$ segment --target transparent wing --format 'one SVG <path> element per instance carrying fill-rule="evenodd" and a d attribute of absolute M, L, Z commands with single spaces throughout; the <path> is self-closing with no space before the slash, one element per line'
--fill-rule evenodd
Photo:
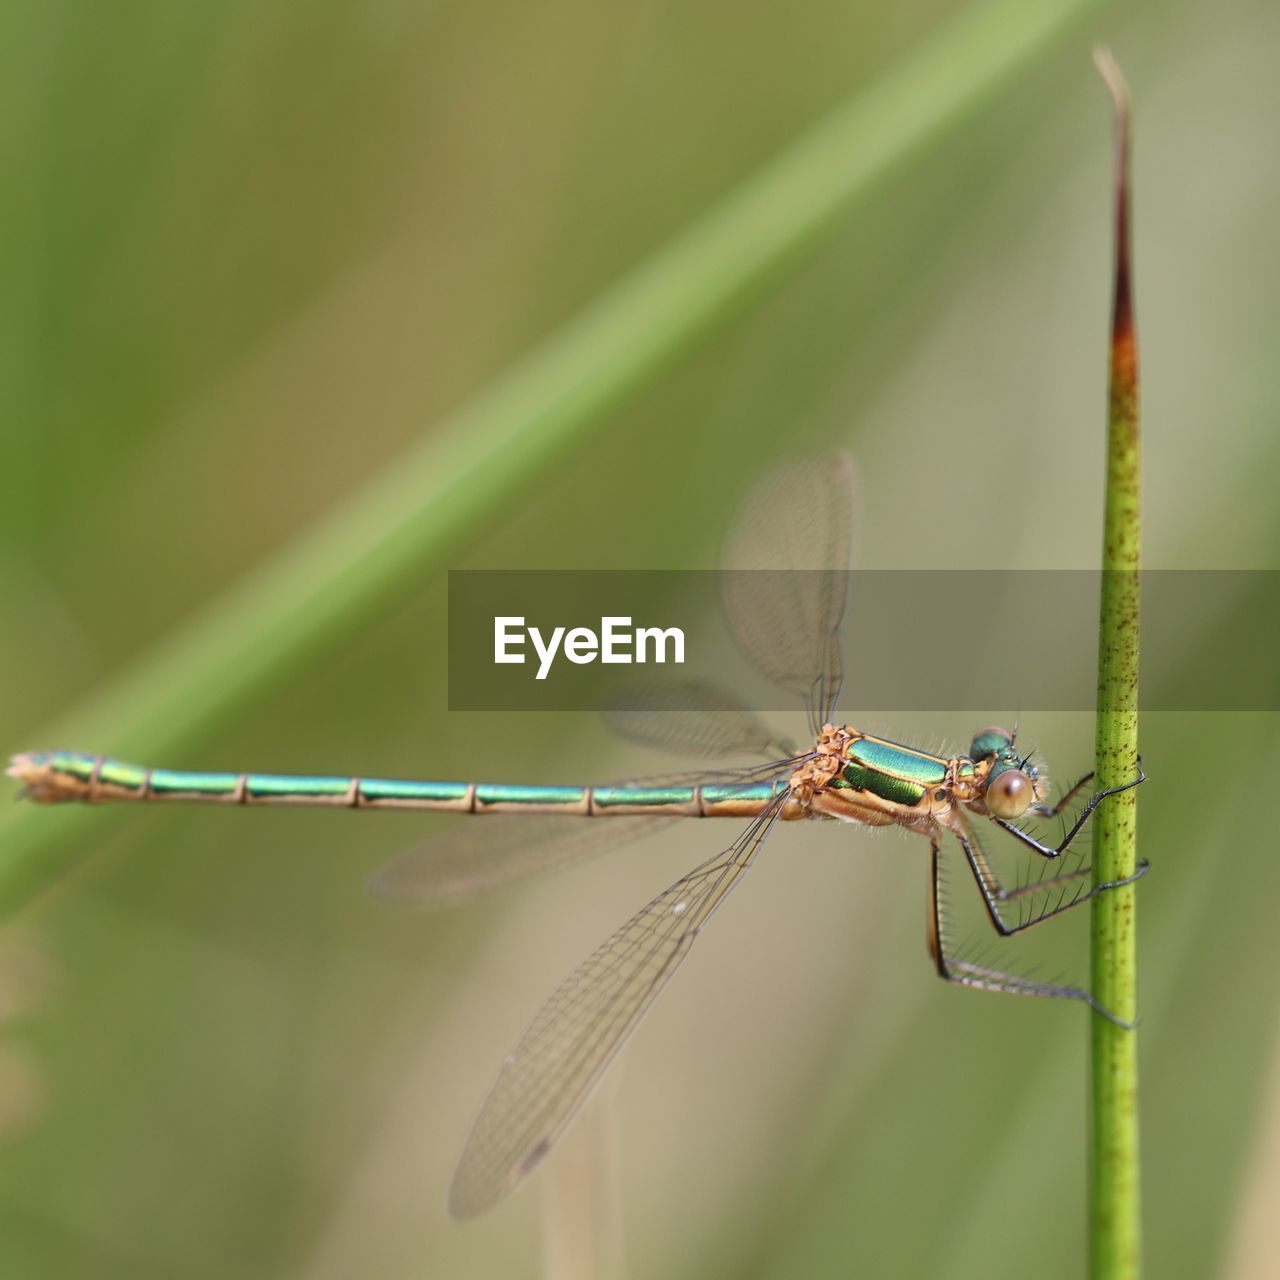
<path fill-rule="evenodd" d="M 375 873 L 369 882 L 369 892 L 380 900 L 450 905 L 517 880 L 554 871 L 648 836 L 680 818 L 653 815 L 599 818 L 551 816 L 489 815 L 468 818 L 430 841 L 402 852 Z"/>
<path fill-rule="evenodd" d="M 449 906 L 522 878 L 558 870 L 652 834 L 674 822 L 684 820 L 679 815 L 593 816 L 527 815 L 469 815 L 436 837 L 400 853 L 371 877 L 367 887 L 371 895 L 382 900 Z M 709 784 L 720 786 L 751 786 L 788 777 L 794 762 L 787 759 L 745 769 L 657 775 L 620 784 L 658 787 Z"/>
<path fill-rule="evenodd" d="M 750 864 L 788 796 L 783 792 L 730 847 L 695 869 L 648 904 L 593 953 L 550 997 L 505 1063 L 480 1112 L 463 1153 L 450 1190 L 449 1210 L 457 1217 L 469 1217 L 493 1205 L 511 1191 L 545 1155 L 687 953 L 700 930 Z"/>
<path fill-rule="evenodd" d="M 769 476 L 750 494 L 727 538 L 723 560 L 725 607 L 744 653 L 770 680 L 805 701 L 814 735 L 832 715 L 843 677 L 839 634 L 846 606 L 847 573 L 851 564 L 856 475 L 851 458 L 841 453 L 789 463 Z"/>
<path fill-rule="evenodd" d="M 793 746 L 779 737 L 731 691 L 704 681 L 692 679 L 648 684 L 626 691 L 626 707 L 605 712 L 608 726 L 625 738 L 673 753 L 709 757 L 748 755 L 766 758 L 795 755 Z"/>

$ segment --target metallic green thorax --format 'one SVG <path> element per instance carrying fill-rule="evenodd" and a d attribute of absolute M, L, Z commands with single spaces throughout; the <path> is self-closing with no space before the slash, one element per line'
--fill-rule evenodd
<path fill-rule="evenodd" d="M 892 802 L 905 805 L 917 805 L 930 788 L 946 783 L 948 764 L 946 759 L 877 738 L 861 737 L 854 740 L 847 749 L 849 762 L 843 771 L 843 780 L 854 789 L 867 791 Z"/>

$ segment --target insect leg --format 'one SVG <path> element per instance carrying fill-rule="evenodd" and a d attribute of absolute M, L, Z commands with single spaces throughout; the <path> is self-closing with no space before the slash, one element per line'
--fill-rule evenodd
<path fill-rule="evenodd" d="M 961 845 L 988 912 L 992 925 L 1001 936 L 1011 936 L 1079 905 L 1102 892 L 1132 883 L 1147 873 L 1150 865 L 1143 859 L 1131 876 L 1094 886 L 1069 899 L 1064 899 L 1053 907 L 1020 922 L 1012 923 L 1001 914 L 1000 905 L 1047 887 L 1080 878 L 1088 868 L 1081 869 L 1032 886 L 1024 886 L 1012 890 L 1004 888 L 991 866 L 976 834 L 966 823 L 959 823 L 951 828 Z"/>
<path fill-rule="evenodd" d="M 1057 858 L 1067 850 L 1099 804 L 1108 797 L 1132 789 L 1145 780 L 1146 776 L 1140 767 L 1138 777 L 1122 785 L 1097 791 L 1089 799 L 1059 845 L 1055 847 L 1042 843 L 1029 833 L 1007 820 L 992 816 L 993 822 L 1039 855 L 1048 859 Z M 1046 811 L 1038 808 L 1032 811 L 1050 816 L 1055 816 L 1093 775 L 1089 774 L 1073 787 L 1056 806 Z"/>
<path fill-rule="evenodd" d="M 936 837 L 931 840 L 930 890 L 928 924 L 928 948 L 938 975 L 946 981 L 960 986 L 1032 997 L 1079 1000 L 1107 1019 L 1127 1029 L 1132 1029 L 1134 1024 L 1121 1019 L 1103 1006 L 1086 990 L 1070 986 L 1046 983 L 957 959 L 947 954 L 944 913 L 941 900 L 941 847 Z"/>

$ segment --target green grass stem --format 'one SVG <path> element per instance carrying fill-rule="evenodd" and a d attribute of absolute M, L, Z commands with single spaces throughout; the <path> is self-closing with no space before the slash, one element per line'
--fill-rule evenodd
<path fill-rule="evenodd" d="M 1115 276 L 1110 362 L 1109 410 L 1099 656 L 1099 707 L 1096 732 L 1096 783 L 1101 788 L 1121 785 L 1137 775 L 1140 524 L 1140 452 L 1137 353 L 1131 294 L 1129 204 L 1129 100 L 1124 78 L 1109 53 L 1100 50 L 1094 57 L 1113 100 L 1115 116 Z M 1141 1271 L 1138 1099 L 1138 1035 L 1097 1015 L 1092 1023 L 1091 1084 L 1091 1146 L 1089 1203 L 1090 1275 L 1096 1280 L 1136 1280 Z M 1107 1008 L 1129 1021 L 1137 1017 L 1136 885 L 1099 894 L 1092 902 L 1091 956 L 1093 993 Z M 1136 869 L 1136 788 L 1108 799 L 1099 809 L 1093 836 L 1094 884 L 1131 877 Z"/>

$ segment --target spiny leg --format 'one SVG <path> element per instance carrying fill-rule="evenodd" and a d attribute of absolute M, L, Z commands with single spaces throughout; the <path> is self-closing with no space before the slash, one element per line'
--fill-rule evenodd
<path fill-rule="evenodd" d="M 949 957 L 946 950 L 945 925 L 941 900 L 941 847 L 936 837 L 931 839 L 930 892 L 928 926 L 928 946 L 937 974 L 947 982 L 970 988 L 1044 998 L 1075 999 L 1084 1003 L 1109 1020 L 1127 1029 L 1132 1029 L 1133 1024 L 1119 1018 L 1099 1003 L 1089 992 L 1079 988 L 1042 982 Z"/>
<path fill-rule="evenodd" d="M 1074 870 L 1014 888 L 1001 888 L 1000 901 L 1009 902 L 1087 876 L 1091 869 L 1087 864 Z M 1029 812 L 1044 818 L 1055 818 L 1070 806 L 1081 791 L 1096 776 L 1092 770 L 1081 777 L 1059 797 L 1055 804 L 1036 803 L 1030 807 Z"/>
<path fill-rule="evenodd" d="M 1040 816 L 1052 818 L 1057 816 L 1067 807 L 1071 804 L 1080 792 L 1095 776 L 1094 771 L 1089 771 L 1061 795 L 1058 801 L 1052 805 L 1039 802 L 1031 806 L 1030 811 Z"/>
<path fill-rule="evenodd" d="M 1102 892 L 1132 883 L 1147 873 L 1150 865 L 1143 859 L 1131 876 L 1093 886 L 1086 892 L 1080 892 L 1070 899 L 1062 898 L 1054 906 L 1017 923 L 1009 923 L 1001 913 L 999 905 L 1080 878 L 1090 870 L 1086 866 L 1039 883 L 1010 890 L 1002 885 L 991 866 L 976 834 L 962 818 L 952 829 L 963 849 L 994 928 L 1002 936 L 1010 936 L 1080 905 Z"/>
<path fill-rule="evenodd" d="M 1000 886 L 998 896 L 1000 901 L 1006 903 L 1017 901 L 1043 891 L 1087 877 L 1091 871 L 1091 866 L 1086 864 L 1070 871 L 1038 880 L 1033 880 L 1014 887 Z"/>
<path fill-rule="evenodd" d="M 1090 801 L 1080 818 L 1056 849 L 1044 845 L 1019 828 L 1001 820 L 994 819 L 1002 828 L 1046 858 L 1056 858 L 1064 853 L 1092 811 L 1102 799 L 1117 792 L 1132 788 L 1145 779 L 1145 774 L 1140 771 L 1140 776 L 1132 782 L 1119 787 L 1097 793 Z M 1011 902 L 1088 876 L 1092 867 L 1086 864 L 1073 870 L 1013 888 L 1000 887 L 998 896 L 1001 902 Z M 1057 816 L 1070 805 L 1079 793 L 1094 777 L 1091 770 L 1065 791 L 1054 805 L 1040 804 L 1033 805 L 1030 811 L 1040 816 L 1051 818 Z M 1150 865 L 1144 860 L 1138 875 L 1145 874 Z"/>
<path fill-rule="evenodd" d="M 1134 788 L 1144 781 L 1146 776 L 1139 765 L 1139 777 L 1116 787 L 1099 790 L 1092 795 L 1060 843 L 1055 847 L 1044 844 L 1026 831 L 1007 820 L 992 816 L 992 821 L 1045 859 L 1055 859 L 1062 855 L 1070 846 L 1099 804 L 1106 798 Z M 1044 816 L 1056 816 L 1092 777 L 1091 772 L 1074 785 L 1054 807 L 1035 806 L 1031 811 Z"/>

